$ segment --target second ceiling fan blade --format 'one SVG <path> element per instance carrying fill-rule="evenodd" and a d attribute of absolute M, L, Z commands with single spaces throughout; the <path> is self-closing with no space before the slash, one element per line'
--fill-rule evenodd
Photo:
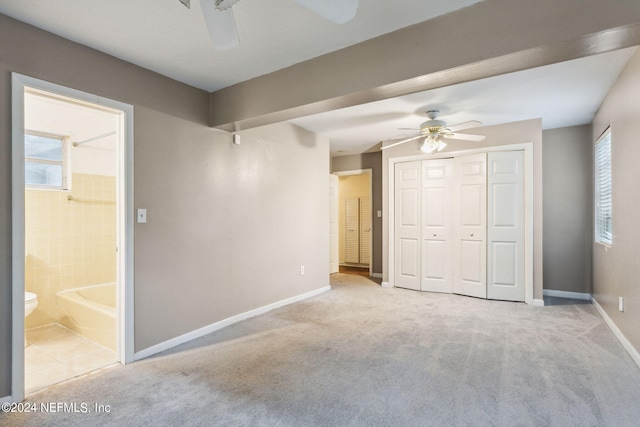
<path fill-rule="evenodd" d="M 481 141 L 483 140 L 487 137 L 483 135 L 468 134 L 456 133 L 452 132 L 448 132 L 444 134 L 443 133 L 443 137 L 450 139 L 454 139 L 472 141 Z"/>
<path fill-rule="evenodd" d="M 424 137 L 424 135 L 420 135 L 413 137 L 385 146 L 382 146 L 381 149 L 387 149 L 408 142 Z"/>
<path fill-rule="evenodd" d="M 225 10 L 217 10 L 215 4 L 214 0 L 202 0 L 200 3 L 207 28 L 211 41 L 216 50 L 229 50 L 238 46 L 240 42 L 232 7 Z"/>
<path fill-rule="evenodd" d="M 455 132 L 460 130 L 478 127 L 482 126 L 482 122 L 475 120 L 471 120 L 473 121 L 469 121 L 449 126 L 446 128 L 452 132 Z"/>
<path fill-rule="evenodd" d="M 293 0 L 297 3 L 331 21 L 338 24 L 344 24 L 353 18 L 356 14 L 360 0 Z"/>

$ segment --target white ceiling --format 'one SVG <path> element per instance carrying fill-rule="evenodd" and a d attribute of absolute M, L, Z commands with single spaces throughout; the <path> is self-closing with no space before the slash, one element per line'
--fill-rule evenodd
<path fill-rule="evenodd" d="M 481 0 L 362 0 L 356 17 L 345 25 L 334 24 L 308 11 L 291 0 L 242 0 L 233 7 L 241 42 L 238 48 L 223 53 L 212 49 L 200 10 L 200 0 L 193 0 L 190 11 L 177 0 L 84 0 L 0 0 L 0 12 L 54 33 L 207 91 L 214 91 L 371 38 L 474 4 Z M 441 119 L 453 124 L 469 120 L 481 120 L 485 126 L 542 117 L 544 129 L 589 123 L 605 95 L 628 60 L 633 50 L 628 49 L 544 67 L 296 119 L 293 123 L 330 138 L 332 155 L 342 155 L 366 151 L 381 141 L 411 135 L 409 131 L 399 131 L 400 126 L 414 128 L 425 120 L 424 111 L 435 108 L 441 111 Z"/>
<path fill-rule="evenodd" d="M 361 0 L 356 17 L 345 24 L 335 24 L 313 13 L 290 0 L 240 0 L 233 8 L 241 43 L 239 47 L 230 51 L 216 51 L 212 48 L 200 7 L 200 0 L 191 0 L 191 9 L 187 9 L 177 0 L 0 0 L 0 12 L 17 19 L 201 89 L 214 91 L 366 40 L 480 2 L 479 0 Z"/>

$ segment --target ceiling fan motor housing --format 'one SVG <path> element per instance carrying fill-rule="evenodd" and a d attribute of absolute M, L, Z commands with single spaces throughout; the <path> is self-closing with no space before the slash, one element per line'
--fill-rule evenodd
<path fill-rule="evenodd" d="M 446 122 L 439 120 L 432 119 L 422 123 L 420 126 L 421 131 L 426 132 L 426 131 L 433 132 L 437 132 L 446 126 Z"/>

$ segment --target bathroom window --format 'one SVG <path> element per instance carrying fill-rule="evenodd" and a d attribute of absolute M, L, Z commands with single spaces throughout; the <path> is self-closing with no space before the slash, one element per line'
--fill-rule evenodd
<path fill-rule="evenodd" d="M 67 189 L 66 168 L 66 146 L 64 137 L 34 132 L 25 132 L 25 184 L 30 187 L 54 189 Z"/>

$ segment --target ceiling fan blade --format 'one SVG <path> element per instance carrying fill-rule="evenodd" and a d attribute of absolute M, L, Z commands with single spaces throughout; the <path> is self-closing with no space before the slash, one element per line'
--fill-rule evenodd
<path fill-rule="evenodd" d="M 359 4 L 359 0 L 293 0 L 297 3 L 317 14 L 337 24 L 343 24 L 351 20 L 356 14 Z"/>
<path fill-rule="evenodd" d="M 483 135 L 467 134 L 459 133 L 447 132 L 442 135 L 444 138 L 453 139 L 472 141 L 481 141 L 483 140 L 487 137 Z"/>
<path fill-rule="evenodd" d="M 413 137 L 394 143 L 386 146 L 382 146 L 381 149 L 386 149 L 391 148 L 398 145 L 418 139 L 423 137 L 423 135 L 420 135 Z"/>
<path fill-rule="evenodd" d="M 240 42 L 232 9 L 220 10 L 216 9 L 214 0 L 202 0 L 200 3 L 207 28 L 211 41 L 215 49 L 223 51 L 232 49 L 238 46 Z"/>
<path fill-rule="evenodd" d="M 421 131 L 421 129 L 417 128 L 398 128 L 398 130 L 406 130 L 417 131 Z"/>
<path fill-rule="evenodd" d="M 478 127 L 482 126 L 482 122 L 475 120 L 471 120 L 473 121 L 469 121 L 449 126 L 446 127 L 449 131 L 454 132 L 465 129 Z"/>

